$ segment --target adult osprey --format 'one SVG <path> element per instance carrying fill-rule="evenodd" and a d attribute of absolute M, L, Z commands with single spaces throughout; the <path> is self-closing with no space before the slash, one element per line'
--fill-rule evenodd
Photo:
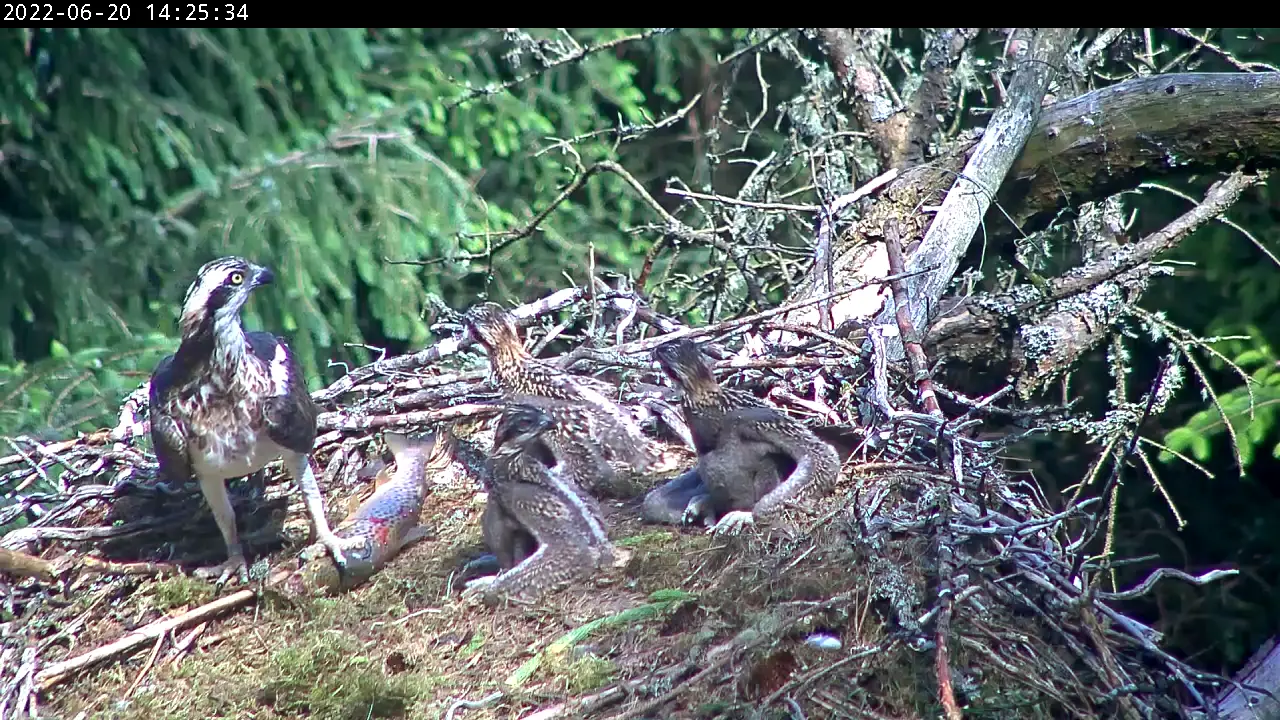
<path fill-rule="evenodd" d="M 316 436 L 317 409 L 306 389 L 298 363 L 283 340 L 267 332 L 244 332 L 239 312 L 255 288 L 273 282 L 273 272 L 238 257 L 224 257 L 205 264 L 185 296 L 181 320 L 181 343 L 176 353 L 161 360 L 150 380 L 151 433 L 161 482 L 184 482 L 194 477 L 210 507 L 226 544 L 228 559 L 220 565 L 196 570 L 197 575 L 223 583 L 235 572 L 242 583 L 248 581 L 247 568 L 225 482 L 252 473 L 278 458 L 301 490 L 317 539 L 329 549 L 340 568 L 344 566 L 343 543 L 332 531 L 325 515 L 323 499 L 308 459 Z"/>

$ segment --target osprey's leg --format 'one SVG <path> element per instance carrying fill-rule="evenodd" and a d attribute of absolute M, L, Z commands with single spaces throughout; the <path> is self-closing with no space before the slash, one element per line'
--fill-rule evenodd
<path fill-rule="evenodd" d="M 304 454 L 285 451 L 283 458 L 284 467 L 301 491 L 306 509 L 312 523 L 316 539 L 327 548 L 340 568 L 345 566 L 347 560 L 343 550 L 359 546 L 363 541 L 357 538 L 344 540 L 336 536 L 330 526 L 325 513 L 324 502 L 317 481 L 311 468 L 308 456 Z"/>
<path fill-rule="evenodd" d="M 200 478 L 199 485 L 203 495 L 208 503 L 223 537 L 227 551 L 228 559 L 220 565 L 197 569 L 194 575 L 204 579 L 213 579 L 220 585 L 226 582 L 234 572 L 242 584 L 248 584 L 248 571 L 241 544 L 238 539 L 235 516 L 224 480 Z"/>

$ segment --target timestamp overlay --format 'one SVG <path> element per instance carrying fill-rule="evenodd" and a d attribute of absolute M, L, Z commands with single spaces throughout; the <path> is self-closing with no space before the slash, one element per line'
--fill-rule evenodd
<path fill-rule="evenodd" d="M 17 2 L 13 0 L 0 0 L 0 26 L 37 28 L 42 27 L 155 27 L 248 25 L 252 22 L 262 23 L 265 18 L 256 18 L 249 2 L 153 2 L 142 0 L 98 0 L 84 1 L 64 0 L 49 2 Z"/>

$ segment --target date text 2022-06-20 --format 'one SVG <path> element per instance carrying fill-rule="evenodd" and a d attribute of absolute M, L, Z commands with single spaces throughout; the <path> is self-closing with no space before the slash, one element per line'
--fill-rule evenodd
<path fill-rule="evenodd" d="M 0 7 L 0 22 L 31 27 L 71 25 L 89 25 L 107 27 L 126 25 L 162 27 L 173 25 L 219 25 L 247 23 L 249 19 L 248 4 L 243 2 L 183 3 L 77 1 L 65 0 L 61 2 L 28 2 L 22 3 L 4 2 Z"/>

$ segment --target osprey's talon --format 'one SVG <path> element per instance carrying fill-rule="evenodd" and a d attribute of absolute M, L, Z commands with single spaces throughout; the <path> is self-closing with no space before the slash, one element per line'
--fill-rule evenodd
<path fill-rule="evenodd" d="M 196 569 L 192 574 L 198 578 L 207 581 L 212 581 L 215 586 L 222 587 L 235 575 L 241 585 L 249 584 L 249 574 L 247 564 L 242 554 L 237 554 L 229 557 L 226 561 L 219 565 Z"/>
<path fill-rule="evenodd" d="M 366 544 L 365 538 L 340 538 L 333 534 L 320 538 L 320 543 L 327 548 L 335 563 L 341 568 L 345 568 L 349 563 L 347 552 L 364 548 Z"/>
<path fill-rule="evenodd" d="M 754 525 L 754 515 L 748 511 L 733 511 L 724 515 L 707 533 L 725 536 L 736 536 L 747 526 Z"/>

